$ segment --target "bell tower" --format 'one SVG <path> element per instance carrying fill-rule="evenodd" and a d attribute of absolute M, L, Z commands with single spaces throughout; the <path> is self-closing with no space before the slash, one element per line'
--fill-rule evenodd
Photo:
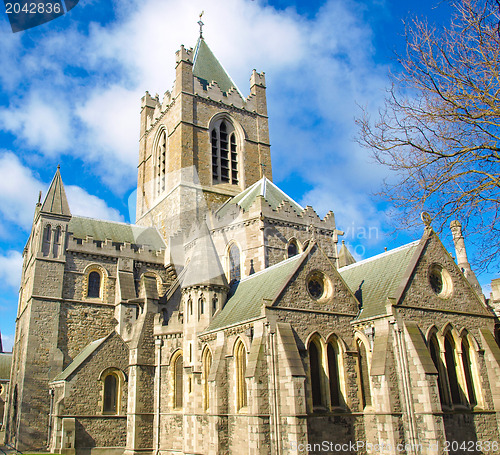
<path fill-rule="evenodd" d="M 179 231 L 189 228 L 194 220 L 201 219 L 208 209 L 215 208 L 261 179 L 265 167 L 266 178 L 272 179 L 265 81 L 264 74 L 253 70 L 250 80 L 250 93 L 246 99 L 207 45 L 200 30 L 200 36 L 194 49 L 187 49 L 182 46 L 176 54 L 176 77 L 172 92 L 167 91 L 161 101 L 158 95 L 152 97 L 147 91 L 141 102 L 140 145 L 138 172 L 137 207 L 136 224 L 157 227 L 165 239 Z"/>

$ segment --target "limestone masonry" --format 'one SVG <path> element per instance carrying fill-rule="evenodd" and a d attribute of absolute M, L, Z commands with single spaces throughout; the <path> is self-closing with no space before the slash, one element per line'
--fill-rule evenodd
<path fill-rule="evenodd" d="M 72 216 L 58 168 L 44 201 L 36 205 L 32 231 L 26 243 L 9 387 L 0 384 L 0 407 L 6 398 L 5 441 L 22 451 L 42 449 L 65 454 L 293 454 L 334 453 L 443 454 L 500 453 L 500 337 L 499 332 L 500 280 L 494 280 L 492 298 L 486 301 L 468 261 L 460 223 L 454 220 L 451 227 L 457 256 L 456 263 L 427 222 L 421 239 L 357 263 L 343 242 L 332 211 L 321 220 L 311 207 L 303 208 L 273 184 L 264 73 L 251 72 L 249 97 L 244 98 L 201 36 L 194 49 L 181 48 L 176 55 L 176 78 L 172 91 L 159 98 L 146 92 L 141 105 L 136 225 Z"/>

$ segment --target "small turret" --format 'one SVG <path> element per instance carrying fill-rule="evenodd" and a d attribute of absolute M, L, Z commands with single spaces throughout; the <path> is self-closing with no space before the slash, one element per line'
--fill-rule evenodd
<path fill-rule="evenodd" d="M 461 269 L 464 275 L 472 286 L 476 291 L 480 298 L 484 301 L 484 296 L 480 285 L 475 274 L 471 268 L 467 255 L 464 238 L 462 232 L 462 225 L 457 219 L 450 222 L 450 228 L 452 232 L 455 247 L 457 264 Z"/>

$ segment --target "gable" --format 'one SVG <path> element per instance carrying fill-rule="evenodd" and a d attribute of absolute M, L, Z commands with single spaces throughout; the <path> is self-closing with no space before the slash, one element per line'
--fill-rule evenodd
<path fill-rule="evenodd" d="M 52 380 L 52 382 L 63 381 L 70 381 L 77 374 L 88 368 L 95 370 L 103 369 L 111 366 L 118 367 L 125 369 L 128 364 L 128 347 L 119 334 L 114 331 L 107 336 L 89 343 L 74 359 L 63 371 Z M 94 363 L 102 363 L 102 365 L 95 366 Z"/>
<path fill-rule="evenodd" d="M 358 303 L 353 294 L 342 278 L 333 264 L 318 244 L 313 243 L 307 251 L 304 259 L 293 275 L 287 282 L 273 306 L 324 312 L 331 312 L 348 315 L 354 317 L 359 313 Z M 313 285 L 311 294 L 310 283 L 316 279 L 323 282 L 324 292 L 319 298 L 314 295 L 315 290 Z"/>
<path fill-rule="evenodd" d="M 426 236 L 425 242 L 406 283 L 400 290 L 400 295 L 396 297 L 398 306 L 407 306 L 440 311 L 454 311 L 462 313 L 491 316 L 490 312 L 478 296 L 456 263 L 444 247 L 437 235 L 431 231 Z M 437 293 L 432 284 L 434 274 L 439 276 L 441 272 L 443 284 L 441 293 Z"/>

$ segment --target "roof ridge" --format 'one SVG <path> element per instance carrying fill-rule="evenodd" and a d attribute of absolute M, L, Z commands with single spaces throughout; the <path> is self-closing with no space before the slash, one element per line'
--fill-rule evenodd
<path fill-rule="evenodd" d="M 240 280 L 240 282 L 244 282 L 268 272 L 268 271 L 273 270 L 291 262 L 306 254 L 305 250 L 304 252 L 300 253 L 296 255 L 286 259 L 262 270 L 246 277 Z"/>
<path fill-rule="evenodd" d="M 288 200 L 289 199 L 299 207 L 303 210 L 305 210 L 303 206 L 302 208 L 302 205 L 298 203 L 291 197 L 275 184 L 264 176 L 264 177 L 271 186 L 278 190 L 280 192 L 287 196 Z"/>
<path fill-rule="evenodd" d="M 143 229 L 147 229 L 152 228 L 156 230 L 156 228 L 151 226 L 147 227 L 148 226 L 142 226 L 137 224 L 124 222 L 121 221 L 105 220 L 91 217 L 79 215 L 74 215 L 73 218 L 81 218 L 96 221 L 110 223 L 123 225 L 127 226 L 143 228 Z"/>
<path fill-rule="evenodd" d="M 363 260 L 347 266 L 340 268 L 339 272 L 351 269 L 356 267 L 391 255 L 402 250 L 415 246 L 420 243 L 420 239 L 409 243 L 393 249 L 379 254 Z"/>

